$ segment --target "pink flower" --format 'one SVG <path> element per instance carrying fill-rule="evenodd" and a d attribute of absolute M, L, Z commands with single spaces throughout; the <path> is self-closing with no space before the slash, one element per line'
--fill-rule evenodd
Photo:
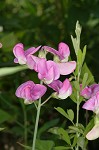
<path fill-rule="evenodd" d="M 70 56 L 70 51 L 68 45 L 62 42 L 60 43 L 59 43 L 58 47 L 58 51 L 50 47 L 46 46 L 43 47 L 43 49 L 47 51 L 52 53 L 53 55 L 58 57 L 58 61 L 56 61 L 57 65 L 58 65 L 59 69 L 61 75 L 67 75 L 71 73 L 75 70 L 76 66 L 76 62 L 75 61 L 71 61 L 67 62 L 68 60 L 69 54 Z"/>
<path fill-rule="evenodd" d="M 70 56 L 70 51 L 68 45 L 62 42 L 60 43 L 59 43 L 58 47 L 58 51 L 53 48 L 52 48 L 48 46 L 44 46 L 43 49 L 59 57 L 59 60 L 62 62 L 67 62 L 68 60 L 69 54 Z"/>
<path fill-rule="evenodd" d="M 25 100 L 24 103 L 29 104 L 30 104 L 36 100 L 42 97 L 45 93 L 47 89 L 44 85 L 36 84 L 35 83 L 31 81 L 28 81 L 22 84 L 17 88 L 16 93 L 15 93 L 17 97 L 22 98 Z"/>
<path fill-rule="evenodd" d="M 85 110 L 90 110 L 96 113 L 97 114 L 99 114 L 99 90 L 97 93 L 88 100 L 86 101 L 82 108 L 87 109 Z"/>
<path fill-rule="evenodd" d="M 57 80 L 60 76 L 59 68 L 58 67 L 56 63 L 52 61 L 51 60 L 47 61 L 46 60 L 42 58 L 39 62 L 38 65 L 38 77 L 41 81 L 42 80 L 47 84 L 49 84 L 55 80 Z"/>
<path fill-rule="evenodd" d="M 67 79 L 66 78 L 62 84 L 62 82 L 58 80 L 54 81 L 50 84 L 48 86 L 52 88 L 52 89 L 56 91 L 54 95 L 55 97 L 56 98 L 65 99 L 72 94 L 72 87 L 69 80 Z"/>
<path fill-rule="evenodd" d="M 87 87 L 86 86 L 83 90 L 82 89 L 80 94 L 85 98 L 88 99 L 95 95 L 99 90 L 99 84 L 92 84 L 91 86 Z"/>
<path fill-rule="evenodd" d="M 19 43 L 15 45 L 13 49 L 13 52 L 16 58 L 14 60 L 15 63 L 24 64 L 26 64 L 27 60 L 27 58 L 28 56 L 33 54 L 37 51 L 38 51 L 41 46 L 36 47 L 38 48 L 32 47 L 30 48 L 25 51 L 24 52 L 24 47 L 22 43 Z"/>

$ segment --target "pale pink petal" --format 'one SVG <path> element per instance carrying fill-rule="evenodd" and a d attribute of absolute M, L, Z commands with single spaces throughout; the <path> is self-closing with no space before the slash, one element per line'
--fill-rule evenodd
<path fill-rule="evenodd" d="M 95 110 L 95 106 L 96 96 L 93 96 L 93 97 L 86 101 L 82 107 L 84 109 L 94 111 Z"/>
<path fill-rule="evenodd" d="M 43 49 L 55 55 L 58 55 L 59 57 L 59 52 L 53 48 L 52 48 L 48 46 L 43 46 Z"/>
<path fill-rule="evenodd" d="M 67 75 L 71 73 L 75 70 L 76 66 L 76 62 L 74 61 L 69 61 L 71 62 L 61 63 L 57 63 L 57 64 L 59 68 L 60 74 L 63 75 Z"/>
<path fill-rule="evenodd" d="M 91 97 L 95 95 L 99 90 L 99 84 L 94 84 L 88 87 L 91 88 L 92 92 Z"/>
<path fill-rule="evenodd" d="M 70 51 L 68 45 L 62 42 L 60 44 L 59 42 L 58 50 L 61 56 L 62 57 L 64 57 L 62 58 L 68 60 L 68 58 L 69 54 L 70 56 Z M 61 58 L 60 57 L 60 59 L 61 59 Z"/>
<path fill-rule="evenodd" d="M 47 89 L 44 85 L 36 84 L 32 91 L 31 90 L 32 100 L 36 100 L 40 98 L 44 95 L 47 90 Z"/>
<path fill-rule="evenodd" d="M 98 138 L 99 138 L 99 124 L 98 124 L 94 126 L 91 131 L 87 133 L 86 138 L 89 140 L 94 140 Z"/>
<path fill-rule="evenodd" d="M 48 71 L 49 73 L 50 68 L 54 67 L 53 68 L 53 72 L 54 80 L 57 80 L 60 76 L 60 74 L 58 66 L 54 61 L 49 61 L 51 60 L 47 61 L 47 65 Z"/>
<path fill-rule="evenodd" d="M 68 79 L 64 79 L 66 80 L 64 81 L 62 87 L 60 88 L 58 97 L 62 99 L 65 99 L 72 94 L 72 87 L 69 80 Z"/>
<path fill-rule="evenodd" d="M 25 56 L 28 57 L 26 56 L 31 55 L 35 53 L 39 50 L 41 46 L 36 47 L 38 48 L 32 47 L 30 48 L 25 51 Z"/>
<path fill-rule="evenodd" d="M 40 61 L 41 63 L 41 58 L 37 57 L 33 55 L 29 55 L 27 58 L 27 63 L 26 63 L 29 68 L 36 71 L 37 73 L 38 71 L 38 66 Z"/>
<path fill-rule="evenodd" d="M 80 94 L 82 94 L 80 95 L 87 99 L 89 99 L 91 97 L 92 93 L 92 92 L 91 88 L 87 87 L 86 86 L 83 90 L 82 89 Z"/>
<path fill-rule="evenodd" d="M 26 59 L 23 48 L 19 46 L 15 46 L 13 50 L 13 52 L 15 56 L 18 60 L 19 64 L 26 64 Z"/>
<path fill-rule="evenodd" d="M 24 83 L 19 86 L 16 91 L 15 95 L 20 98 L 24 98 L 25 99 L 26 98 L 25 89 L 29 88 L 33 88 L 35 86 L 34 82 L 30 81 L 28 81 Z M 27 99 L 28 99 L 28 98 L 27 97 Z"/>
<path fill-rule="evenodd" d="M 41 58 L 41 60 L 38 65 L 38 72 L 44 76 L 45 78 L 47 71 L 48 73 L 47 65 L 47 61 L 43 58 Z"/>
<path fill-rule="evenodd" d="M 62 86 L 62 82 L 60 80 L 56 80 L 54 81 L 48 85 L 48 86 L 54 90 L 58 93 L 59 93 L 59 90 Z"/>

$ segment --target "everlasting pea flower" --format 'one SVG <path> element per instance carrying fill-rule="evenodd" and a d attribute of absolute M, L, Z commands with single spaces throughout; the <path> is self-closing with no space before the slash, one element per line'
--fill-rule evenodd
<path fill-rule="evenodd" d="M 36 47 L 38 48 L 32 47 L 30 48 L 25 51 L 24 52 L 24 47 L 22 43 L 19 43 L 15 45 L 13 49 L 13 52 L 16 58 L 14 60 L 15 63 L 24 64 L 26 64 L 27 60 L 27 58 L 28 56 L 33 54 L 37 51 L 38 51 L 41 46 Z"/>
<path fill-rule="evenodd" d="M 56 56 L 58 56 L 60 61 L 63 62 L 67 62 L 68 60 L 69 54 L 70 56 L 70 51 L 68 45 L 62 42 L 60 43 L 59 43 L 58 47 L 58 51 L 53 48 L 52 48 L 48 46 L 44 46 L 43 49 L 55 55 Z"/>
<path fill-rule="evenodd" d="M 56 91 L 54 94 L 55 98 L 65 99 L 72 94 L 72 87 L 69 80 L 67 79 L 66 78 L 62 84 L 62 82 L 58 80 L 54 81 L 50 84 L 48 86 L 52 88 L 52 89 Z"/>
<path fill-rule="evenodd" d="M 53 53 L 51 54 L 55 54 L 53 55 L 58 58 L 55 58 L 58 60 L 56 62 L 59 68 L 60 74 L 63 75 L 67 75 L 71 73 L 75 70 L 76 66 L 76 62 L 75 61 L 71 61 L 67 62 L 68 60 L 69 54 L 70 56 L 70 51 L 68 45 L 62 42 L 60 43 L 59 43 L 58 47 L 58 51 L 48 46 L 44 46 L 43 49 L 47 51 Z"/>
<path fill-rule="evenodd" d="M 99 90 L 99 84 L 92 84 L 91 86 L 87 87 L 85 87 L 82 91 L 81 89 L 81 94 L 84 98 L 88 99 L 95 95 Z"/>
<path fill-rule="evenodd" d="M 22 98 L 26 101 L 23 102 L 26 104 L 30 104 L 36 100 L 42 97 L 45 93 L 47 89 L 44 85 L 38 84 L 36 84 L 32 81 L 28 81 L 22 84 L 17 88 L 16 93 L 15 93 L 17 97 Z"/>
<path fill-rule="evenodd" d="M 55 80 L 57 80 L 60 76 L 59 68 L 58 67 L 56 63 L 52 61 L 48 60 L 50 61 L 46 61 L 46 60 L 42 58 L 38 64 L 38 77 L 41 81 L 42 80 L 47 84 L 49 84 Z"/>

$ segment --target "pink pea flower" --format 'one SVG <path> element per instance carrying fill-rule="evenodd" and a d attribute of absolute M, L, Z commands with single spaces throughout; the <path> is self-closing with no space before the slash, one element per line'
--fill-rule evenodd
<path fill-rule="evenodd" d="M 48 46 L 44 46 L 43 49 L 47 51 L 52 53 L 53 54 L 55 55 L 53 56 L 57 56 L 59 60 L 56 62 L 59 68 L 60 74 L 63 75 L 67 75 L 71 73 L 75 70 L 76 66 L 76 62 L 75 61 L 71 61 L 67 62 L 68 60 L 69 54 L 70 56 L 70 51 L 68 45 L 62 42 L 60 43 L 59 43 L 58 47 L 58 51 Z"/>
<path fill-rule="evenodd" d="M 99 90 L 97 93 L 88 100 L 86 101 L 82 107 L 83 108 L 87 110 L 91 110 L 92 111 L 99 115 Z"/>
<path fill-rule="evenodd" d="M 47 61 L 46 60 L 42 58 L 39 62 L 38 65 L 38 77 L 41 81 L 42 80 L 47 84 L 49 84 L 55 80 L 57 80 L 60 76 L 59 68 L 58 67 L 56 63 L 52 61 L 51 60 Z"/>
<path fill-rule="evenodd" d="M 67 62 L 68 60 L 69 54 L 70 56 L 70 51 L 68 45 L 62 42 L 60 42 L 58 46 L 58 51 L 53 48 L 48 46 L 44 46 L 43 49 L 59 57 L 59 60 L 62 62 Z"/>
<path fill-rule="evenodd" d="M 92 84 L 92 85 L 88 87 L 89 86 L 85 87 L 83 90 L 82 89 L 80 94 L 85 98 L 88 99 L 95 95 L 99 90 L 99 84 Z"/>
<path fill-rule="evenodd" d="M 54 81 L 50 84 L 48 86 L 52 88 L 52 89 L 56 91 L 54 94 L 55 98 L 59 98 L 57 99 L 61 98 L 59 99 L 65 99 L 72 94 L 72 87 L 69 80 L 67 79 L 66 78 L 63 82 L 63 83 L 59 80 Z"/>
<path fill-rule="evenodd" d="M 27 58 L 28 56 L 33 54 L 38 51 L 41 46 L 36 47 L 38 48 L 32 47 L 30 48 L 25 51 L 24 52 L 24 47 L 22 43 L 19 43 L 15 45 L 13 49 L 13 52 L 16 58 L 14 60 L 15 63 L 24 64 L 26 64 L 27 60 Z"/>
<path fill-rule="evenodd" d="M 32 81 L 28 81 L 22 84 L 17 88 L 16 93 L 15 93 L 17 97 L 22 98 L 24 99 L 24 103 L 26 104 L 30 104 L 34 102 L 36 100 L 42 97 L 45 93 L 47 89 L 44 85 L 38 84 L 36 84 Z"/>

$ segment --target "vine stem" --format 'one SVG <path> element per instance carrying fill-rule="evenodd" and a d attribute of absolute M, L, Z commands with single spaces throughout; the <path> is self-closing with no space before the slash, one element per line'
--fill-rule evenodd
<path fill-rule="evenodd" d="M 79 102 L 80 94 L 79 96 L 79 91 L 77 91 L 77 112 L 76 121 L 76 125 L 78 128 L 79 120 L 79 104 L 80 106 Z M 81 69 L 80 71 L 79 65 L 78 63 L 78 73 L 77 80 L 79 84 Z M 79 150 L 79 146 L 77 144 L 76 150 Z M 79 133 L 77 131 L 77 138 L 79 138 Z"/>
<path fill-rule="evenodd" d="M 33 142 L 32 146 L 32 150 L 35 150 L 36 139 L 37 135 L 38 125 L 40 113 L 41 105 L 41 97 L 38 102 L 37 113 L 35 126 L 34 133 Z"/>

